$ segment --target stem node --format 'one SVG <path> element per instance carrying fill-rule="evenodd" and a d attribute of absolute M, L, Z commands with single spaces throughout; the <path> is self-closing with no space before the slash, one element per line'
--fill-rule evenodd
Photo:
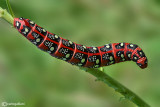
<path fill-rule="evenodd" d="M 1 17 L 11 24 L 13 25 L 14 18 L 8 13 L 6 9 L 2 9 L 0 6 L 0 17 Z"/>

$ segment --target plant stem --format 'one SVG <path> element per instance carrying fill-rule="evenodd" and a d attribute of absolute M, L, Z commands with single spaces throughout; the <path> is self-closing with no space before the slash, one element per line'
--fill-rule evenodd
<path fill-rule="evenodd" d="M 2 9 L 0 6 L 0 17 L 1 17 L 11 24 L 13 25 L 14 18 L 8 13 L 6 9 Z"/>
<path fill-rule="evenodd" d="M 8 9 L 11 14 L 12 17 L 15 17 L 10 4 L 9 0 L 6 0 L 6 2 Z"/>
<path fill-rule="evenodd" d="M 90 68 L 85 71 L 95 76 L 96 78 L 97 76 L 97 79 L 105 83 L 109 86 L 115 89 L 115 91 L 116 91 L 120 93 L 127 99 L 131 101 L 137 105 L 137 106 L 142 107 L 151 107 L 138 96 L 130 90 L 121 84 L 117 81 L 112 78 L 105 73 L 99 70 L 100 69 L 94 69 Z"/>
<path fill-rule="evenodd" d="M 120 93 L 127 99 L 131 101 L 137 105 L 137 106 L 144 107 L 151 107 L 146 103 L 138 96 L 130 90 L 121 84 L 117 81 L 112 78 L 103 72 L 102 73 L 103 69 L 103 68 L 98 69 L 86 68 L 80 68 L 83 70 L 95 76 L 95 78 L 96 76 L 98 80 L 102 81 L 108 85 L 109 86 L 115 89 L 115 91 L 119 92 Z M 5 10 L 0 7 L 0 17 L 4 18 L 6 21 L 13 25 L 13 17 Z"/>

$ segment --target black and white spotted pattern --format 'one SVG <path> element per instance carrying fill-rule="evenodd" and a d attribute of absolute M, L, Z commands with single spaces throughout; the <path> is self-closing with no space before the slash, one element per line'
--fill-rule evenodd
<path fill-rule="evenodd" d="M 126 53 L 127 60 L 131 60 L 131 58 L 132 52 L 128 51 Z"/>
<path fill-rule="evenodd" d="M 35 22 L 34 22 L 30 20 L 28 20 L 30 26 L 33 27 L 35 26 Z"/>
<path fill-rule="evenodd" d="M 126 48 L 130 49 L 135 50 L 138 46 L 134 44 L 130 44 L 126 46 L 128 47 Z"/>
<path fill-rule="evenodd" d="M 43 42 L 44 38 L 39 34 L 35 32 L 32 32 L 31 35 L 35 38 L 33 39 L 29 39 L 31 42 L 37 46 L 38 46 Z"/>
<path fill-rule="evenodd" d="M 44 43 L 45 46 L 49 48 L 47 50 L 43 50 L 45 51 L 49 53 L 49 54 L 53 54 L 55 51 L 56 53 L 56 51 L 58 47 L 58 45 L 48 40 L 45 40 Z"/>
<path fill-rule="evenodd" d="M 88 52 L 87 47 L 83 45 L 80 45 L 76 44 L 76 48 L 81 51 L 84 52 Z"/>
<path fill-rule="evenodd" d="M 41 27 L 37 26 L 36 27 L 35 29 L 37 30 L 37 31 L 45 36 L 46 36 L 47 32 L 46 30 Z"/>
<path fill-rule="evenodd" d="M 20 17 L 19 20 L 22 20 L 26 18 Z"/>
<path fill-rule="evenodd" d="M 19 31 L 21 24 L 19 21 L 16 21 L 16 27 Z"/>
<path fill-rule="evenodd" d="M 103 52 L 106 52 L 112 50 L 112 45 L 111 44 L 107 44 L 105 45 L 101 48 L 99 49 Z"/>
<path fill-rule="evenodd" d="M 48 38 L 54 41 L 59 42 L 60 41 L 60 37 L 54 34 L 48 33 L 47 36 Z"/>
<path fill-rule="evenodd" d="M 120 60 L 118 61 L 125 61 L 124 51 L 118 51 L 116 54 L 117 57 L 120 57 Z"/>
<path fill-rule="evenodd" d="M 139 59 L 137 55 L 134 54 L 133 57 L 132 61 L 133 60 L 135 62 L 137 62 L 138 58 Z"/>
<path fill-rule="evenodd" d="M 140 57 L 146 57 L 143 51 L 141 50 L 139 51 L 138 49 L 137 52 L 138 53 Z"/>
<path fill-rule="evenodd" d="M 101 56 L 99 55 L 92 55 L 94 56 L 89 56 L 88 59 L 89 62 L 94 62 L 94 66 L 91 67 L 96 68 L 100 67 L 101 63 Z"/>
<path fill-rule="evenodd" d="M 119 49 L 124 49 L 125 45 L 125 43 L 120 43 L 114 46 L 116 47 L 114 48 Z"/>
<path fill-rule="evenodd" d="M 88 55 L 81 53 L 75 53 L 74 58 L 78 59 L 79 61 L 80 62 L 76 65 L 81 66 L 82 66 L 86 64 L 88 56 Z"/>
<path fill-rule="evenodd" d="M 63 48 L 61 48 L 57 51 L 63 55 L 63 56 L 59 58 L 65 61 L 67 61 L 71 59 L 73 55 L 73 51 L 70 50 L 66 48 L 61 47 Z"/>
<path fill-rule="evenodd" d="M 21 31 L 22 34 L 26 37 L 31 30 L 31 28 L 27 26 L 23 25 L 23 29 Z"/>
<path fill-rule="evenodd" d="M 112 53 L 106 53 L 102 55 L 102 60 L 107 60 L 108 61 L 107 65 L 114 64 L 115 62 L 114 54 Z"/>
<path fill-rule="evenodd" d="M 71 41 L 62 39 L 62 44 L 73 49 L 75 48 L 75 44 Z"/>
<path fill-rule="evenodd" d="M 89 49 L 88 47 L 88 52 L 91 53 L 99 53 L 99 51 L 97 47 L 90 47 Z"/>

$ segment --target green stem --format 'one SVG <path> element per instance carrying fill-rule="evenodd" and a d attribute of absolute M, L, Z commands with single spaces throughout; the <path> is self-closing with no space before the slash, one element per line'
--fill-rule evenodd
<path fill-rule="evenodd" d="M 103 72 L 102 73 L 103 69 L 102 68 L 100 69 L 94 69 L 80 68 L 83 70 L 95 76 L 95 78 L 96 76 L 98 80 L 102 81 L 108 85 L 109 86 L 115 89 L 115 91 L 119 92 L 120 93 L 127 99 L 131 101 L 137 105 L 137 106 L 144 107 L 151 107 L 146 103 L 138 96 L 130 90 L 121 84 L 117 81 L 112 78 Z M 11 24 L 13 25 L 13 17 L 5 10 L 0 7 L 0 17 L 4 18 L 7 21 Z"/>
<path fill-rule="evenodd" d="M 7 11 L 6 9 L 2 9 L 0 6 L 0 17 L 1 17 L 11 24 L 13 25 L 14 19 Z"/>
<path fill-rule="evenodd" d="M 142 107 L 151 107 L 138 96 L 130 90 L 121 84 L 117 81 L 112 78 L 105 73 L 101 71 L 98 69 L 90 69 L 92 68 L 86 70 L 86 72 L 88 72 L 96 77 L 97 77 L 97 79 L 105 83 L 109 86 L 115 89 L 115 91 L 119 92 L 120 93 L 127 99 L 131 101 L 137 105 L 137 106 Z"/>
<path fill-rule="evenodd" d="M 15 17 L 10 4 L 9 0 L 6 0 L 6 2 L 8 9 L 12 16 L 13 17 Z"/>

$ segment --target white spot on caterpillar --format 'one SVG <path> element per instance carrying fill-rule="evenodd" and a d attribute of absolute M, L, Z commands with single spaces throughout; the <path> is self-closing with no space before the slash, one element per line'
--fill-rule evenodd
<path fill-rule="evenodd" d="M 61 59 L 65 61 L 67 59 L 65 58 Z"/>
<path fill-rule="evenodd" d="M 84 49 L 86 49 L 86 46 L 83 46 Z"/>
<path fill-rule="evenodd" d="M 55 38 L 58 38 L 57 34 L 56 36 L 55 34 Z"/>
<path fill-rule="evenodd" d="M 142 52 L 138 52 L 140 53 L 141 56 L 142 54 Z"/>
<path fill-rule="evenodd" d="M 113 64 L 114 62 L 115 61 L 111 61 L 110 64 Z"/>
<path fill-rule="evenodd" d="M 53 51 L 54 49 L 54 47 L 51 47 L 50 50 Z"/>
<path fill-rule="evenodd" d="M 69 58 L 70 56 L 70 54 L 68 54 L 67 53 L 66 58 Z"/>
<path fill-rule="evenodd" d="M 45 31 L 47 30 L 43 29 L 42 28 L 43 32 L 47 32 Z"/>
<path fill-rule="evenodd" d="M 130 47 L 133 47 L 133 44 L 130 44 Z"/>
<path fill-rule="evenodd" d="M 82 66 L 84 64 L 79 63 L 78 66 Z"/>
<path fill-rule="evenodd" d="M 120 43 L 121 48 L 123 45 L 124 47 L 124 43 Z"/>
<path fill-rule="evenodd" d="M 98 63 L 100 62 L 98 58 L 96 61 L 96 64 L 100 64 Z"/>
<path fill-rule="evenodd" d="M 135 60 L 137 60 L 137 57 L 134 57 Z"/>
<path fill-rule="evenodd" d="M 97 50 L 97 48 L 95 47 L 93 47 L 93 50 Z"/>
<path fill-rule="evenodd" d="M 111 57 L 110 55 L 110 61 L 114 60 L 113 59 L 112 55 Z"/>
<path fill-rule="evenodd" d="M 46 51 L 50 54 L 52 52 L 50 51 Z"/>
<path fill-rule="evenodd" d="M 96 68 L 97 68 L 100 66 L 98 65 L 93 66 Z"/>
<path fill-rule="evenodd" d="M 36 42 L 40 42 L 40 39 L 38 38 L 37 37 Z"/>
<path fill-rule="evenodd" d="M 29 31 L 28 28 L 25 28 L 25 32 L 28 32 Z"/>
<path fill-rule="evenodd" d="M 71 41 L 68 42 L 71 44 L 73 44 L 73 42 Z"/>
<path fill-rule="evenodd" d="M 81 63 L 84 63 L 85 62 L 85 58 L 84 57 L 81 61 Z"/>
<path fill-rule="evenodd" d="M 121 54 L 121 58 L 124 58 L 124 56 L 125 55 Z"/>
<path fill-rule="evenodd" d="M 17 28 L 19 26 L 19 22 L 17 22 L 16 24 Z"/>
<path fill-rule="evenodd" d="M 32 21 L 30 21 L 30 24 L 34 24 L 34 22 Z"/>
<path fill-rule="evenodd" d="M 106 48 L 110 48 L 110 47 L 107 43 Z"/>
<path fill-rule="evenodd" d="M 129 59 L 131 56 L 131 54 L 128 54 Z"/>

